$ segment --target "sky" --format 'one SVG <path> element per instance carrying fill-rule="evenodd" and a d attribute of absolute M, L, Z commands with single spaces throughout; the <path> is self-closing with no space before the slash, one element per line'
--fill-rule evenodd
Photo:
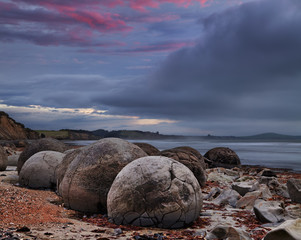
<path fill-rule="evenodd" d="M 32 129 L 58 130 L 63 128 L 92 130 L 101 129 L 112 130 L 121 129 L 151 131 L 167 134 L 198 135 L 233 135 L 240 136 L 271 132 L 301 136 L 301 0 L 84 0 L 0 0 L 0 110 L 6 112 L 17 121 Z"/>

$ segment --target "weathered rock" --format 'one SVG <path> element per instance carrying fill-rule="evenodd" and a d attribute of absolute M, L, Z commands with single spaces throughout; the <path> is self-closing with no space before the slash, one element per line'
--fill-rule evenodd
<path fill-rule="evenodd" d="M 19 182 L 21 186 L 37 189 L 56 189 L 56 183 L 55 170 L 59 163 L 63 160 L 64 154 L 59 152 L 51 151 L 43 151 L 35 154 L 28 159 L 23 166 L 19 174 Z"/>
<path fill-rule="evenodd" d="M 301 179 L 294 179 L 292 178 L 287 181 L 287 186 L 289 195 L 292 201 L 297 203 L 301 203 Z"/>
<path fill-rule="evenodd" d="M 183 150 L 185 151 L 193 154 L 197 157 L 201 164 L 204 170 L 208 168 L 207 164 L 205 163 L 205 159 L 199 151 L 191 147 L 187 146 L 179 146 L 181 147 L 172 148 L 174 149 Z"/>
<path fill-rule="evenodd" d="M 275 172 L 269 169 L 264 169 L 258 173 L 257 176 L 262 177 L 260 176 L 271 177 L 276 177 L 277 179 L 277 176 Z"/>
<path fill-rule="evenodd" d="M 200 161 L 191 151 L 184 150 L 180 148 L 172 148 L 174 149 L 165 150 L 160 153 L 161 156 L 163 156 L 174 159 L 174 160 L 178 161 L 183 164 L 191 170 L 197 179 L 199 183 L 202 187 L 204 187 L 206 182 L 207 176 L 206 171 L 204 170 Z"/>
<path fill-rule="evenodd" d="M 139 142 L 135 142 L 134 144 L 141 148 L 148 156 L 159 156 L 160 154 L 160 150 L 153 146 L 153 145 L 146 143 Z"/>
<path fill-rule="evenodd" d="M 295 204 L 297 205 L 290 205 L 285 208 L 285 211 L 288 217 L 288 218 L 295 219 L 301 218 L 301 205 L 299 204 Z"/>
<path fill-rule="evenodd" d="M 146 156 L 146 153 L 137 146 L 124 140 L 116 138 L 105 138 L 81 149 L 75 157 L 70 163 L 59 186 L 59 192 L 63 198 L 65 206 L 75 210 L 86 212 L 105 212 L 106 210 L 107 195 L 112 184 L 116 176 L 123 167 L 135 159 Z"/>
<path fill-rule="evenodd" d="M 264 176 L 260 178 L 259 182 L 261 183 L 265 183 L 269 188 L 272 193 L 286 198 L 289 198 L 289 195 L 288 190 L 286 185 L 284 184 L 279 183 L 277 179 L 274 177 L 264 177 Z"/>
<path fill-rule="evenodd" d="M 222 191 L 220 188 L 216 187 L 214 187 L 205 197 L 204 195 L 204 200 L 210 200 L 214 199 L 218 197 Z"/>
<path fill-rule="evenodd" d="M 251 238 L 247 232 L 241 229 L 236 228 L 228 225 L 221 225 L 214 227 L 214 229 L 210 232 L 211 234 L 211 236 L 209 236 L 208 240 L 215 239 L 220 239 L 239 240 L 251 240 Z"/>
<path fill-rule="evenodd" d="M 262 184 L 258 190 L 246 193 L 247 194 L 237 201 L 237 205 L 235 205 L 239 208 L 244 208 L 248 210 L 249 210 L 253 209 L 256 200 L 260 198 L 266 200 L 272 197 L 272 195 L 269 189 L 266 185 Z"/>
<path fill-rule="evenodd" d="M 229 183 L 233 183 L 236 178 L 235 176 L 229 176 L 223 173 L 224 172 L 217 171 L 219 170 L 217 167 L 216 169 L 210 170 L 210 173 L 207 168 L 208 175 L 207 180 L 208 181 L 213 182 L 217 182 L 221 185 L 228 185 Z"/>
<path fill-rule="evenodd" d="M 259 189 L 259 183 L 256 181 L 250 181 L 246 182 L 234 182 L 232 185 L 232 189 L 233 189 L 238 192 L 241 196 L 244 196 L 246 193 L 254 191 L 258 189 Z"/>
<path fill-rule="evenodd" d="M 1 145 L 0 147 L 0 171 L 5 171 L 6 169 L 8 160 L 7 155 L 3 147 Z"/>
<path fill-rule="evenodd" d="M 17 166 L 18 160 L 21 153 L 22 152 L 17 152 L 9 156 L 8 157 L 8 161 L 7 166 Z"/>
<path fill-rule="evenodd" d="M 214 204 L 221 205 L 226 205 L 228 204 L 233 207 L 236 207 L 237 201 L 241 198 L 240 194 L 236 191 L 228 188 L 229 189 L 224 189 L 217 198 L 212 201 Z"/>
<path fill-rule="evenodd" d="M 128 224 L 145 227 L 150 226 L 162 228 L 180 228 L 192 222 L 199 217 L 200 211 L 202 207 L 202 195 L 199 183 L 190 170 L 182 164 L 170 158 L 155 156 L 150 156 L 135 160 L 126 166 L 117 176 L 113 183 L 108 196 L 108 216 L 117 224 Z"/>
<path fill-rule="evenodd" d="M 283 223 L 282 224 L 271 231 L 265 236 L 264 240 L 301 240 L 301 218 L 300 218 L 296 220 L 288 220 Z"/>
<path fill-rule="evenodd" d="M 203 156 L 206 158 L 207 158 L 212 161 L 212 163 L 209 167 L 211 168 L 218 167 L 230 168 L 239 167 L 242 165 L 238 156 L 234 151 L 229 148 L 222 147 L 218 147 L 210 150 Z"/>
<path fill-rule="evenodd" d="M 9 175 L 2 179 L 2 183 L 3 182 L 11 184 L 17 184 L 19 181 L 19 176 L 17 175 Z"/>
<path fill-rule="evenodd" d="M 254 207 L 254 212 L 256 216 L 261 222 L 266 223 L 275 223 L 283 221 L 285 219 L 284 216 L 284 209 L 281 203 L 274 201 L 268 201 L 260 200 L 256 200 Z"/>
<path fill-rule="evenodd" d="M 33 155 L 38 152 L 43 151 L 53 151 L 60 152 L 62 153 L 68 149 L 68 147 L 62 142 L 58 140 L 51 138 L 44 138 L 35 141 L 28 145 L 21 154 L 18 160 L 17 170 L 19 174 L 20 172 L 20 171 L 25 162 Z"/>

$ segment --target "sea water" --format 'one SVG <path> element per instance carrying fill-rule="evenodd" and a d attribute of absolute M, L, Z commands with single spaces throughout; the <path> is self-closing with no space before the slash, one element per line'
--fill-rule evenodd
<path fill-rule="evenodd" d="M 184 139 L 169 140 L 163 139 L 161 140 L 128 140 L 131 142 L 146 142 L 156 147 L 160 150 L 168 149 L 180 146 L 189 146 L 198 150 L 203 155 L 209 150 L 216 147 L 227 147 L 235 151 L 239 157 L 243 165 L 258 165 L 273 168 L 287 168 L 297 172 L 301 172 L 301 142 L 291 142 L 261 141 L 217 140 Z M 87 141 L 65 141 L 68 143 L 79 145 L 88 145 L 94 142 L 96 142 L 95 141 Z"/>

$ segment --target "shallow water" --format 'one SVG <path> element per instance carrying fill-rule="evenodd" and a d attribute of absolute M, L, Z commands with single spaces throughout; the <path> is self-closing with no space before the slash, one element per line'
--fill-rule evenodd
<path fill-rule="evenodd" d="M 156 147 L 160 150 L 163 150 L 180 146 L 188 146 L 192 147 L 196 149 L 203 155 L 209 150 L 215 147 L 228 147 L 235 151 L 240 158 L 242 165 L 257 165 L 269 167 L 274 168 L 287 168 L 297 172 L 301 172 L 301 143 L 297 142 L 266 142 L 268 141 L 263 142 L 253 141 L 255 142 L 247 141 L 249 142 L 214 140 L 209 140 L 181 139 L 175 140 L 128 140 L 131 142 L 146 142 Z M 76 145 L 88 145 L 96 141 L 65 141 Z"/>

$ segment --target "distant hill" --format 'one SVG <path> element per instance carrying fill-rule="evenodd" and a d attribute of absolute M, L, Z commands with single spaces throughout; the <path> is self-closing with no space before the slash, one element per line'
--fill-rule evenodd
<path fill-rule="evenodd" d="M 27 128 L 22 124 L 17 122 L 13 119 L 6 113 L 2 111 L 0 111 L 0 140 L 12 140 L 31 139 L 37 139 L 39 138 L 39 134 L 31 129 Z"/>
<path fill-rule="evenodd" d="M 284 134 L 270 133 L 265 133 L 256 135 L 251 136 L 241 137 L 240 138 L 246 139 L 263 140 L 301 140 L 301 136 L 283 135 Z"/>

